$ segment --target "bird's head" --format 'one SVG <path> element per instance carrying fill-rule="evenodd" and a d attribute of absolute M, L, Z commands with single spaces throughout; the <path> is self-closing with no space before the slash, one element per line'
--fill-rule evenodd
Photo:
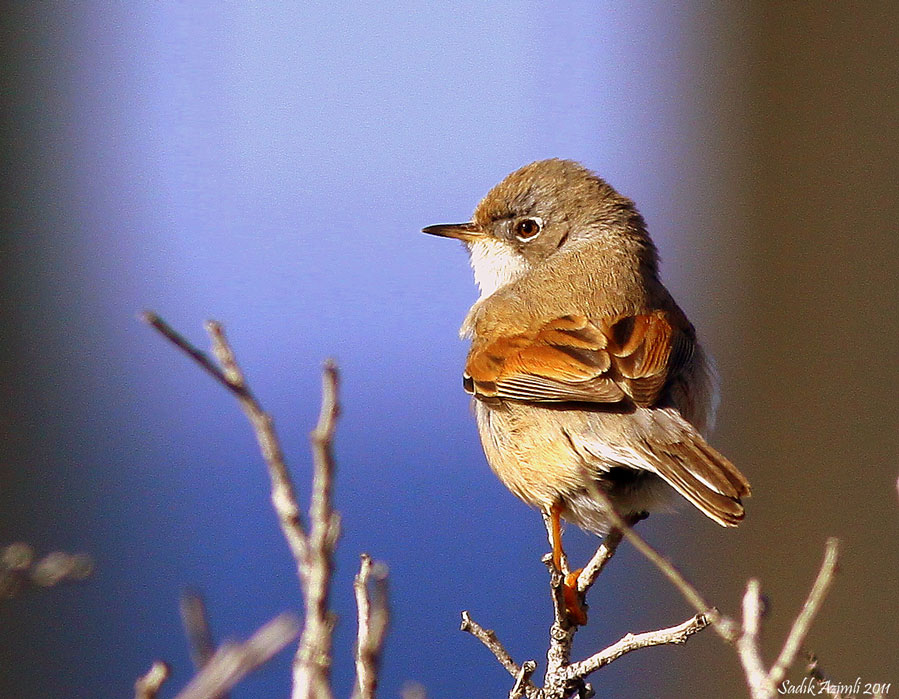
<path fill-rule="evenodd" d="M 471 221 L 457 224 L 438 224 L 422 229 L 425 233 L 462 240 L 468 249 L 475 277 L 483 297 L 524 274 L 551 257 L 586 238 L 635 235 L 647 240 L 642 220 L 630 200 L 620 195 L 602 179 L 576 162 L 556 158 L 531 163 L 510 174 L 490 191 L 477 206 Z"/>

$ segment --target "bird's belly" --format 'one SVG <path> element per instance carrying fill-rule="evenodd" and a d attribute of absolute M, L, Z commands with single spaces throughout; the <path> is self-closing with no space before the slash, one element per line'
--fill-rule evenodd
<path fill-rule="evenodd" d="M 571 437 L 588 432 L 600 440 L 606 430 L 613 434 L 616 421 L 629 418 L 623 415 L 588 413 L 583 411 L 548 408 L 525 403 L 506 401 L 494 405 L 475 400 L 475 412 L 483 448 L 491 468 L 511 492 L 525 502 L 544 511 L 558 503 L 562 505 L 565 519 L 585 529 L 602 534 L 609 528 L 602 504 L 589 494 L 591 482 L 604 490 L 622 515 L 656 509 L 669 501 L 672 490 L 661 479 L 638 464 L 627 464 L 603 458 L 596 454 L 585 454 Z"/>
<path fill-rule="evenodd" d="M 573 493 L 584 487 L 584 479 L 577 456 L 564 436 L 563 425 L 557 421 L 548 420 L 543 409 L 521 403 L 505 402 L 492 406 L 476 400 L 475 409 L 481 441 L 489 464 L 501 481 L 518 497 L 529 504 L 546 510 L 567 493 Z"/>

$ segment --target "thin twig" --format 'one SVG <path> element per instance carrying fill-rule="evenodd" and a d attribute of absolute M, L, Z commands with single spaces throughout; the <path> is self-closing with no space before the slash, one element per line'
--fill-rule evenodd
<path fill-rule="evenodd" d="M 737 625 L 731 620 L 721 615 L 683 575 L 672 563 L 650 545 L 628 525 L 626 521 L 617 511 L 610 499 L 592 480 L 588 479 L 588 490 L 591 496 L 603 505 L 604 511 L 614 528 L 621 530 L 625 538 L 666 576 L 697 613 L 704 614 L 721 637 L 729 643 L 734 643 L 738 636 Z"/>
<path fill-rule="evenodd" d="M 369 554 L 362 554 L 359 572 L 354 581 L 354 589 L 358 613 L 357 639 L 355 660 L 356 670 L 356 683 L 353 695 L 354 699 L 373 699 L 377 688 L 380 657 L 389 622 L 386 566 L 373 562 Z"/>
<path fill-rule="evenodd" d="M 168 665 L 161 661 L 155 661 L 147 673 L 137 679 L 134 686 L 135 694 L 135 699 L 156 699 L 162 685 L 170 675 L 170 669 Z"/>
<path fill-rule="evenodd" d="M 215 646 L 203 597 L 199 592 L 192 590 L 185 590 L 182 594 L 180 600 L 180 608 L 182 623 L 188 643 L 191 659 L 197 671 L 201 670 L 208 662 L 215 652 Z"/>
<path fill-rule="evenodd" d="M 582 661 L 570 664 L 566 670 L 569 680 L 586 678 L 585 677 L 631 651 L 653 646 L 671 644 L 683 644 L 691 636 L 706 628 L 711 623 L 704 614 L 697 614 L 679 625 L 663 629 L 637 634 L 628 634 L 614 644 Z"/>
<path fill-rule="evenodd" d="M 229 643 L 221 645 L 206 665 L 177 696 L 176 699 L 211 699 L 222 695 L 243 679 L 247 675 L 266 663 L 296 638 L 299 632 L 299 621 L 291 614 L 281 614 L 257 630 L 250 639 L 243 643 Z"/>
<path fill-rule="evenodd" d="M 153 311 L 145 311 L 140 316 L 143 321 L 150 325 L 177 347 L 187 354 L 209 374 L 231 392 L 240 397 L 246 395 L 247 391 L 229 380 L 225 374 L 206 353 L 198 349 L 187 340 Z"/>
<path fill-rule="evenodd" d="M 586 594 L 615 554 L 622 540 L 624 535 L 621 529 L 613 528 L 604 538 L 591 559 L 578 576 L 577 585 L 578 592 L 582 595 Z M 647 517 L 648 513 L 643 512 L 626 516 L 623 519 L 629 527 L 633 528 L 637 523 Z"/>
<path fill-rule="evenodd" d="M 736 649 L 745 674 L 748 688 L 753 699 L 764 699 L 773 695 L 774 687 L 771 683 L 760 654 L 759 639 L 763 609 L 760 585 L 758 579 L 750 579 L 747 583 L 742 605 L 743 622 L 742 627 L 742 632 L 736 642 Z"/>
<path fill-rule="evenodd" d="M 223 366 L 224 371 L 216 369 L 216 374 L 237 397 L 254 430 L 257 441 L 269 472 L 271 483 L 271 499 L 284 536 L 292 552 L 300 579 L 306 575 L 308 564 L 308 540 L 293 485 L 272 419 L 263 409 L 248 387 L 220 323 L 210 320 L 205 326 L 212 339 L 214 353 Z M 186 348 L 175 342 L 204 366 L 206 366 L 195 354 L 203 355 L 188 344 Z M 157 319 L 159 323 L 165 325 L 161 319 Z"/>
<path fill-rule="evenodd" d="M 528 686 L 531 684 L 530 680 L 537 667 L 536 662 L 532 660 L 528 660 L 522 664 L 510 693 L 508 699 L 526 699 Z"/>
<path fill-rule="evenodd" d="M 776 687 L 784 680 L 787 670 L 791 667 L 832 584 L 836 573 L 839 550 L 839 541 L 831 536 L 826 542 L 824 559 L 816 579 L 800 613 L 794 622 L 786 640 L 777 659 L 769 672 L 770 682 Z"/>
<path fill-rule="evenodd" d="M 827 540 L 824 559 L 815 582 L 801 611 L 796 619 L 776 661 L 766 672 L 758 646 L 758 639 L 762 610 L 760 586 L 757 580 L 750 580 L 744 598 L 742 627 L 733 620 L 712 608 L 695 587 L 688 582 L 676 567 L 630 528 L 619 514 L 606 494 L 590 481 L 589 490 L 592 496 L 602 503 L 613 526 L 622 530 L 625 537 L 671 581 L 689 603 L 701 614 L 705 614 L 716 631 L 727 642 L 736 645 L 752 696 L 756 699 L 776 697 L 778 686 L 791 666 L 832 583 L 837 567 L 839 543 L 834 537 Z"/>
<path fill-rule="evenodd" d="M 842 684 L 831 679 L 820 666 L 817 656 L 812 652 L 806 652 L 807 659 L 806 674 L 814 684 L 814 695 L 819 696 L 826 696 L 832 699 L 857 699 L 857 695 L 852 693 L 856 689 L 862 689 L 856 684 Z M 881 691 L 874 691 L 870 696 L 874 699 L 884 699 L 885 694 Z M 845 690 L 849 694 L 843 694 Z"/>
<path fill-rule="evenodd" d="M 517 678 L 520 668 L 499 640 L 495 632 L 491 629 L 485 629 L 472 619 L 468 611 L 463 611 L 462 614 L 461 630 L 470 634 L 479 640 L 490 651 L 513 678 Z"/>
<path fill-rule="evenodd" d="M 543 689 L 528 684 L 524 690 L 526 696 L 544 699 L 563 699 L 576 691 L 580 697 L 592 696 L 592 688 L 583 681 L 586 676 L 632 650 L 650 646 L 685 642 L 689 637 L 711 625 L 723 640 L 736 647 L 753 699 L 775 699 L 778 687 L 791 666 L 832 583 L 837 564 L 838 540 L 829 538 L 821 568 L 801 612 L 795 620 L 776 662 L 767 671 L 761 658 L 759 639 L 763 609 L 759 581 L 750 579 L 743 601 L 743 625 L 739 624 L 710 605 L 703 596 L 680 572 L 675 566 L 632 530 L 633 522 L 619 515 L 610 499 L 596 485 L 588 481 L 590 494 L 603 505 L 613 531 L 599 547 L 588 565 L 578 577 L 578 593 L 585 594 L 614 554 L 624 537 L 666 576 L 698 613 L 681 625 L 636 635 L 629 634 L 613 645 L 580 662 L 570 663 L 570 650 L 577 627 L 568 622 L 562 591 L 562 577 L 549 556 L 543 558 L 550 571 L 554 618 L 550 633 L 550 647 L 547 654 L 547 668 Z M 509 697 L 522 697 L 522 683 L 531 676 L 516 664 L 492 631 L 483 630 L 463 611 L 462 629 L 478 637 L 517 681 Z"/>
<path fill-rule="evenodd" d="M 777 659 L 770 669 L 766 670 L 761 655 L 759 644 L 759 635 L 762 613 L 761 591 L 758 580 L 753 579 L 748 582 L 743 601 L 743 631 L 737 643 L 737 649 L 753 699 L 767 699 L 776 697 L 787 672 L 792 665 L 833 582 L 837 566 L 839 543 L 837 539 L 831 537 L 826 544 L 824 559 L 812 588 L 784 643 Z"/>
<path fill-rule="evenodd" d="M 329 361 L 324 368 L 321 413 L 318 424 L 312 435 L 314 458 L 314 472 L 309 534 L 304 526 L 294 488 L 271 417 L 265 412 L 249 388 L 220 324 L 213 321 L 207 323 L 206 328 L 212 340 L 214 354 L 221 368 L 207 355 L 193 346 L 155 313 L 143 313 L 143 319 L 189 356 L 237 397 L 252 426 L 269 472 L 271 483 L 271 498 L 282 532 L 294 558 L 303 593 L 306 610 L 305 624 L 293 665 L 293 699 L 326 699 L 331 697 L 330 680 L 331 651 L 334 617 L 328 609 L 328 602 L 334 550 L 339 533 L 339 518 L 331 503 L 334 462 L 330 452 L 338 413 L 337 394 L 337 368 Z"/>
<path fill-rule="evenodd" d="M 520 683 L 524 690 L 524 695 L 529 699 L 544 699 L 544 693 L 533 684 L 531 677 L 533 671 L 527 673 L 523 676 L 521 667 L 514 661 L 493 630 L 485 629 L 472 619 L 467 611 L 462 611 L 461 630 L 470 634 L 479 640 L 494 656 L 514 679 L 516 688 Z M 526 661 L 526 666 L 533 661 Z"/>
<path fill-rule="evenodd" d="M 542 689 L 535 686 L 531 678 L 533 673 L 528 662 L 519 668 L 494 633 L 475 623 L 465 611 L 462 615 L 462 630 L 471 633 L 485 645 L 516 681 L 509 696 L 533 699 L 562 699 L 576 692 L 578 697 L 594 697 L 593 689 L 584 681 L 588 675 L 631 651 L 656 645 L 685 643 L 688 638 L 711 624 L 711 616 L 719 613 L 713 608 L 706 613 L 700 613 L 677 626 L 639 634 L 629 634 L 616 643 L 582 661 L 571 663 L 570 657 L 573 640 L 578 628 L 568 621 L 562 592 L 563 576 L 553 565 L 552 554 L 542 558 L 550 572 L 554 618 L 550 631 L 550 646 L 547 653 L 547 668 Z M 626 527 L 616 529 L 603 541 L 589 564 L 590 570 L 583 579 L 588 590 L 614 554 L 628 527 L 643 516 L 620 520 Z"/>
<path fill-rule="evenodd" d="M 591 559 L 578 576 L 577 584 L 578 592 L 584 594 L 590 589 L 616 552 L 618 547 L 623 539 L 623 532 L 619 529 L 613 529 L 602 541 Z"/>
<path fill-rule="evenodd" d="M 308 563 L 306 567 L 305 594 L 306 618 L 293 668 L 294 687 L 292 699 L 318 699 L 331 696 L 330 684 L 331 646 L 335 618 L 328 608 L 328 601 L 335 548 L 340 531 L 339 517 L 332 507 L 333 480 L 335 469 L 332 448 L 337 418 L 339 414 L 337 369 L 333 362 L 329 361 L 324 365 L 321 409 L 318 422 L 310 436 L 314 460 L 314 469 L 310 516 L 311 528 L 308 540 Z"/>
<path fill-rule="evenodd" d="M 293 554 L 299 573 L 302 579 L 306 556 L 306 536 L 294 490 L 271 418 L 264 411 L 246 384 L 232 351 L 226 340 L 221 324 L 211 321 L 205 325 L 212 338 L 214 351 L 226 369 L 220 369 L 208 355 L 194 346 L 153 311 L 146 311 L 140 317 L 196 362 L 217 381 L 238 398 L 253 427 L 259 445 L 267 465 L 272 483 L 272 501 L 279 519 L 283 534 Z"/>

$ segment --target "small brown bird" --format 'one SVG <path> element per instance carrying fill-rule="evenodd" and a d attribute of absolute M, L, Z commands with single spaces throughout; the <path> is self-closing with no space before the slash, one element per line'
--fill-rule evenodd
<path fill-rule="evenodd" d="M 635 516 L 664 506 L 675 491 L 720 525 L 735 526 L 745 517 L 741 498 L 750 494 L 750 484 L 730 462 L 706 442 L 701 433 L 711 424 L 716 403 L 714 375 L 693 327 L 659 279 L 657 251 L 634 204 L 593 173 L 575 162 L 555 159 L 532 163 L 507 176 L 480 201 L 470 222 L 427 226 L 423 232 L 464 241 L 481 295 L 462 324 L 462 335 L 472 340 L 462 381 L 472 395 L 481 441 L 490 466 L 506 486 L 523 501 L 540 509 L 547 519 L 556 568 L 562 569 L 560 517 L 600 536 L 611 529 L 605 507 L 590 494 L 590 481 L 605 492 L 621 516 Z M 573 624 L 586 622 L 582 609 L 571 603 L 568 614 Z"/>

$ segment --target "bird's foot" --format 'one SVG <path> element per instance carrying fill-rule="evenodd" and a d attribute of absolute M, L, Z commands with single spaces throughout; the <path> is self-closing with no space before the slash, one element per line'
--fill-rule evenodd
<path fill-rule="evenodd" d="M 582 570 L 581 568 L 566 575 L 563 584 L 563 598 L 565 610 L 569 622 L 576 626 L 584 626 L 587 622 L 587 612 L 581 594 L 578 589 L 578 577 Z"/>

